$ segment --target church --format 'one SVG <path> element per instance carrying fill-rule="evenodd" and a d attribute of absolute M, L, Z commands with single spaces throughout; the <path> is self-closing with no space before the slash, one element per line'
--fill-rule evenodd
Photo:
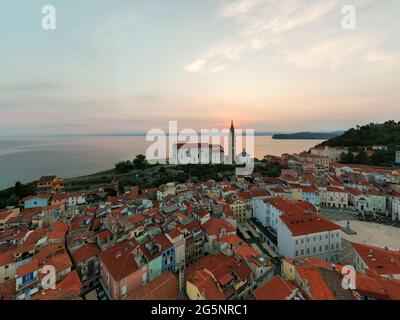
<path fill-rule="evenodd" d="M 236 163 L 236 158 L 235 151 L 236 147 L 235 136 L 235 130 L 234 125 L 232 120 L 231 125 L 229 132 L 228 147 L 228 154 L 226 157 L 225 154 L 224 147 L 219 144 L 199 143 L 178 143 L 173 146 L 172 155 L 172 159 L 171 163 L 179 164 L 183 165 L 188 164 L 232 164 Z"/>

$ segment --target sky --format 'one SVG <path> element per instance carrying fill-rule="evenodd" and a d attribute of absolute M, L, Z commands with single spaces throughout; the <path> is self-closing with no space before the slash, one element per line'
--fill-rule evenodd
<path fill-rule="evenodd" d="M 28 0 L 0 0 L 0 135 L 71 134 L 90 133 L 135 132 L 158 128 L 167 129 L 169 120 L 177 120 L 179 128 L 225 128 L 234 120 L 237 127 L 266 131 L 299 131 L 340 130 L 371 122 L 381 122 L 391 119 L 400 121 L 400 1 L 396 0 L 155 0 Z M 56 8 L 56 30 L 42 29 L 42 7 L 49 4 Z M 341 11 L 346 4 L 355 7 L 356 29 L 343 29 L 342 21 L 346 14 Z"/>

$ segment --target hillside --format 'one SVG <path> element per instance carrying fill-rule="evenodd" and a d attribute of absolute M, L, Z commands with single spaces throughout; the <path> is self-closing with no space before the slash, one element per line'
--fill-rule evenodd
<path fill-rule="evenodd" d="M 358 126 L 347 131 L 341 135 L 328 140 L 321 144 L 325 146 L 360 147 L 367 147 L 379 145 L 386 146 L 392 149 L 400 146 L 400 122 L 398 123 L 392 120 L 381 124 L 376 124 L 372 123 L 362 126 Z"/>
<path fill-rule="evenodd" d="M 338 136 L 344 132 L 298 132 L 300 133 L 280 134 L 275 134 L 271 137 L 274 139 L 282 139 L 301 140 L 325 140 L 333 138 Z"/>

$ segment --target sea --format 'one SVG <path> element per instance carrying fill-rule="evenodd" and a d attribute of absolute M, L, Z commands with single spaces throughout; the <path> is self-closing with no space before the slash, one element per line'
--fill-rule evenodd
<path fill-rule="evenodd" d="M 0 138 L 0 190 L 13 186 L 17 180 L 23 183 L 35 180 L 44 175 L 57 175 L 64 178 L 69 178 L 91 174 L 113 168 L 117 162 L 134 159 L 137 154 L 145 154 L 148 147 L 153 142 L 146 142 L 146 137 L 138 135 L 111 135 L 109 136 L 64 136 L 42 137 L 6 137 Z M 261 158 L 265 155 L 280 155 L 284 153 L 296 153 L 308 150 L 312 147 L 322 142 L 322 140 L 276 140 L 269 136 L 256 136 L 254 143 L 254 153 L 256 158 Z"/>

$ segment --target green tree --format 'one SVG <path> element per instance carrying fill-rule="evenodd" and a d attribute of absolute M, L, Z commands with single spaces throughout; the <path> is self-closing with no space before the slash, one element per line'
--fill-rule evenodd
<path fill-rule="evenodd" d="M 350 164 L 354 163 L 355 159 L 354 161 L 354 156 L 353 152 L 349 151 L 347 153 L 343 153 L 341 154 L 339 162 L 341 163 L 345 163 Z"/>
<path fill-rule="evenodd" d="M 360 164 L 367 164 L 369 163 L 369 159 L 366 151 L 361 149 L 355 158 L 355 163 Z"/>
<path fill-rule="evenodd" d="M 120 162 L 115 165 L 115 170 L 119 173 L 126 173 L 133 169 L 135 169 L 134 168 L 133 164 L 129 161 L 124 161 L 126 162 Z"/>
<path fill-rule="evenodd" d="M 141 154 L 138 154 L 134 160 L 133 159 L 133 164 L 136 169 L 143 169 L 147 167 L 148 165 L 148 163 L 145 156 Z"/>
<path fill-rule="evenodd" d="M 19 197 L 14 193 L 7 199 L 6 204 L 6 206 L 17 206 L 19 202 Z"/>

